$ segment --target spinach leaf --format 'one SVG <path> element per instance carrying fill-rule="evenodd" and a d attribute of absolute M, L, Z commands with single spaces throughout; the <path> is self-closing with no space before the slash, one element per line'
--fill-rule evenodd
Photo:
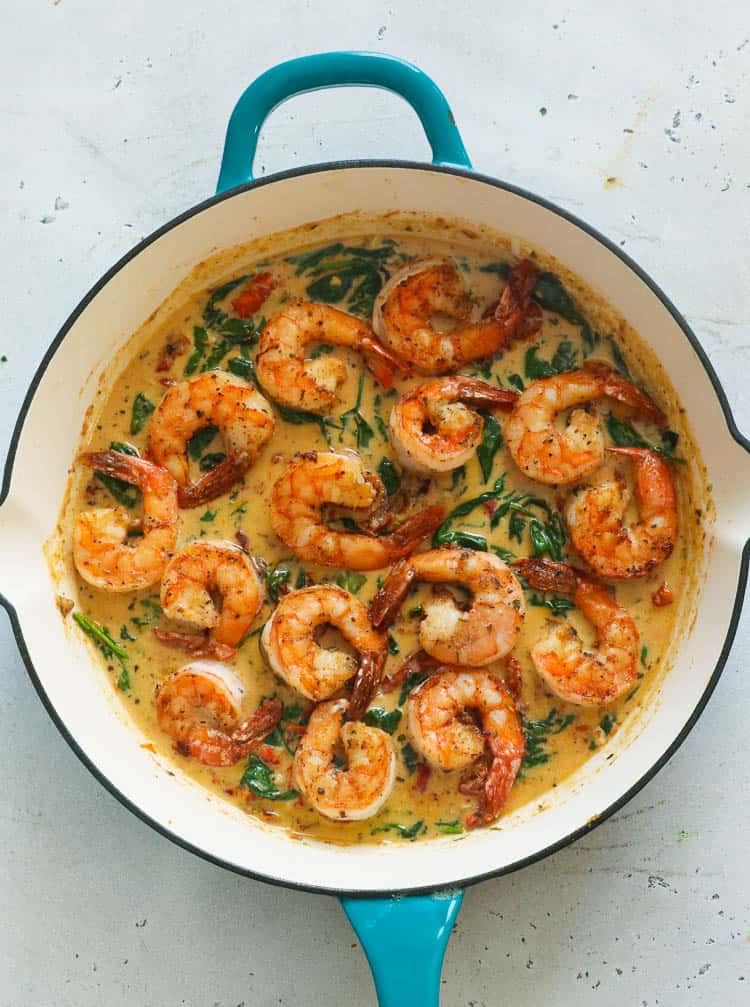
<path fill-rule="evenodd" d="M 567 728 L 576 719 L 572 713 L 564 716 L 558 714 L 556 708 L 552 708 L 545 719 L 536 721 L 528 720 L 522 717 L 522 727 L 526 742 L 526 753 L 521 767 L 527 769 L 547 763 L 552 756 L 545 749 L 550 736 L 559 733 Z"/>
<path fill-rule="evenodd" d="M 248 358 L 241 356 L 230 358 L 227 364 L 227 369 L 233 374 L 246 380 L 251 381 L 260 389 L 255 369 L 254 361 Z"/>
<path fill-rule="evenodd" d="M 203 454 L 205 450 L 219 432 L 217 426 L 209 425 L 199 430 L 192 436 L 188 442 L 188 454 L 191 459 L 197 461 Z"/>
<path fill-rule="evenodd" d="M 501 261 L 495 261 L 479 267 L 479 272 L 489 274 L 495 274 L 506 280 L 512 271 L 512 267 L 509 263 Z"/>
<path fill-rule="evenodd" d="M 199 466 L 201 472 L 206 472 L 212 470 L 225 460 L 227 456 L 224 452 L 211 452 L 213 453 L 208 453 L 201 458 Z"/>
<path fill-rule="evenodd" d="M 465 831 L 460 823 L 459 818 L 451 821 L 436 821 L 435 823 L 436 827 L 440 833 L 448 835 L 461 834 Z"/>
<path fill-rule="evenodd" d="M 264 570 L 262 575 L 265 582 L 269 599 L 275 605 L 283 593 L 285 593 L 285 588 L 288 584 L 291 574 L 291 569 L 285 564 L 279 563 L 271 567 L 268 567 Z"/>
<path fill-rule="evenodd" d="M 203 523 L 208 523 L 213 522 L 218 512 L 215 510 L 206 510 L 201 516 L 199 520 Z"/>
<path fill-rule="evenodd" d="M 606 713 L 602 718 L 599 725 L 600 728 L 606 736 L 610 735 L 616 723 L 616 716 L 611 713 Z"/>
<path fill-rule="evenodd" d="M 641 649 L 640 656 L 640 661 L 643 667 L 647 667 L 648 658 L 649 650 L 647 646 L 643 645 Z"/>
<path fill-rule="evenodd" d="M 184 376 L 190 376 L 196 372 L 205 354 L 208 342 L 208 334 L 205 328 L 201 326 L 194 326 L 193 331 L 193 337 L 194 349 L 187 361 L 183 372 Z"/>
<path fill-rule="evenodd" d="M 372 313 L 374 301 L 388 275 L 386 264 L 394 255 L 395 241 L 386 238 L 377 248 L 367 248 L 347 245 L 337 242 L 313 251 L 300 253 L 288 257 L 287 261 L 296 266 L 296 275 L 307 275 L 311 278 L 306 289 L 307 296 L 312 300 L 335 304 L 348 300 L 348 307 L 352 313 L 369 318 Z"/>
<path fill-rule="evenodd" d="M 511 550 L 500 546 L 492 545 L 490 548 L 500 559 L 507 563 L 513 562 L 516 558 L 516 554 Z"/>
<path fill-rule="evenodd" d="M 392 655 L 397 655 L 400 651 L 398 643 L 392 634 L 388 632 L 387 640 L 388 652 Z"/>
<path fill-rule="evenodd" d="M 251 754 L 246 767 L 240 780 L 240 786 L 247 788 L 261 798 L 274 801 L 285 801 L 294 799 L 299 796 L 297 791 L 293 790 L 281 791 L 276 784 L 273 771 L 257 754 Z"/>
<path fill-rule="evenodd" d="M 402 712 L 398 708 L 388 711 L 380 707 L 375 707 L 368 710 L 362 718 L 363 722 L 369 726 L 381 729 L 391 735 L 394 733 L 402 717 Z"/>
<path fill-rule="evenodd" d="M 503 440 L 501 428 L 495 416 L 490 413 L 483 414 L 484 424 L 483 428 L 482 441 L 477 450 L 477 456 L 485 484 L 489 481 L 496 453 L 503 446 Z"/>
<path fill-rule="evenodd" d="M 116 685 L 123 691 L 127 691 L 130 687 L 129 674 L 127 664 L 128 656 L 127 651 L 114 640 L 107 628 L 102 626 L 81 612 L 73 612 L 73 619 L 83 631 L 97 646 L 106 660 L 118 659 L 121 670 Z"/>
<path fill-rule="evenodd" d="M 424 674 L 419 672 L 410 672 L 407 676 L 402 686 L 397 706 L 402 707 L 406 701 L 410 693 L 428 677 Z M 404 757 L 406 760 L 406 752 L 404 748 Z M 415 760 L 418 758 L 415 752 Z"/>
<path fill-rule="evenodd" d="M 357 594 L 366 581 L 366 575 L 352 571 L 342 571 L 335 577 L 335 583 L 340 587 L 353 594 Z"/>
<path fill-rule="evenodd" d="M 507 381 L 520 392 L 523 392 L 525 389 L 525 384 L 521 375 L 516 373 L 512 373 L 507 375 Z"/>
<path fill-rule="evenodd" d="M 613 337 L 608 337 L 607 342 L 609 343 L 614 363 L 617 370 L 627 379 L 632 381 L 632 375 L 620 349 Z"/>
<path fill-rule="evenodd" d="M 645 448 L 660 455 L 668 461 L 681 464 L 687 464 L 685 459 L 675 456 L 673 452 L 677 446 L 679 436 L 675 431 L 667 430 L 661 432 L 662 445 L 658 446 L 648 442 L 633 426 L 610 413 L 606 421 L 606 427 L 610 437 L 617 446 Z"/>
<path fill-rule="evenodd" d="M 538 346 L 529 347 L 526 351 L 524 358 L 524 368 L 526 377 L 530 380 L 549 378 L 566 371 L 574 370 L 577 365 L 577 352 L 570 341 L 565 340 L 558 345 L 551 359 L 547 361 L 537 356 L 539 350 Z"/>
<path fill-rule="evenodd" d="M 348 419 L 352 418 L 354 426 L 357 448 L 366 448 L 374 435 L 373 429 L 363 416 L 361 412 L 361 403 L 365 376 L 363 371 L 359 378 L 357 398 L 354 406 L 340 416 L 342 427 L 342 431 L 346 429 Z"/>
<path fill-rule="evenodd" d="M 135 642 L 137 639 L 137 637 L 131 633 L 127 625 L 123 624 L 120 630 L 120 639 L 124 641 L 131 642 Z"/>
<path fill-rule="evenodd" d="M 545 607 L 551 611 L 554 615 L 565 617 L 569 611 L 573 610 L 575 606 L 570 598 L 550 592 L 543 593 L 533 593 L 528 600 L 529 604 L 536 607 Z"/>
<path fill-rule="evenodd" d="M 341 429 L 341 426 L 328 418 L 302 410 L 293 409 L 282 405 L 278 403 L 274 403 L 275 407 L 284 421 L 294 425 L 302 425 L 311 423 L 319 426 L 321 433 L 329 446 L 331 445 L 330 436 L 328 432 L 329 428 Z"/>
<path fill-rule="evenodd" d="M 466 469 L 465 465 L 462 465 L 453 470 L 451 477 L 451 490 L 455 490 L 461 481 L 465 481 L 466 477 Z"/>
<path fill-rule="evenodd" d="M 410 774 L 414 773 L 419 762 L 419 757 L 417 753 L 408 741 L 402 748 L 402 756 L 405 767 Z"/>
<path fill-rule="evenodd" d="M 377 470 L 387 493 L 390 497 L 399 491 L 401 484 L 401 477 L 391 460 L 387 457 L 383 457 L 378 465 Z"/>
<path fill-rule="evenodd" d="M 130 428 L 131 434 L 136 435 L 140 433 L 149 417 L 153 413 L 155 406 L 143 393 L 138 392 L 133 401 Z"/>
<path fill-rule="evenodd" d="M 466 516 L 486 502 L 499 499 L 503 495 L 506 475 L 502 474 L 495 482 L 492 489 L 486 491 L 476 497 L 465 501 L 451 510 L 433 536 L 433 546 L 457 544 L 469 548 L 486 549 L 486 541 L 483 536 L 465 532 L 458 532 L 451 529 L 451 525 L 456 519 Z M 466 540 L 459 542 L 459 538 Z"/>
<path fill-rule="evenodd" d="M 401 838 L 411 840 L 421 833 L 426 831 L 423 820 L 419 820 L 409 827 L 399 823 L 389 823 L 378 826 L 372 830 L 372 835 L 392 830 L 400 834 Z"/>

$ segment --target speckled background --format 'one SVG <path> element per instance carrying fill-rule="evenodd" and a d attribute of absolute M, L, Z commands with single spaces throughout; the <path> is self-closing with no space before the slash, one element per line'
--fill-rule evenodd
<path fill-rule="evenodd" d="M 620 7 L 599 2 L 525 4 L 311 0 L 94 3 L 90 0 L 5 0 L 0 6 L 3 45 L 0 183 L 4 269 L 0 347 L 0 443 L 3 455 L 22 396 L 44 350 L 73 305 L 106 268 L 152 229 L 213 190 L 227 115 L 244 85 L 269 64 L 305 52 L 339 47 L 383 49 L 415 61 L 436 78 L 448 95 L 476 167 L 544 194 L 592 222 L 633 254 L 675 300 L 702 339 L 724 384 L 740 427 L 750 432 L 747 375 L 750 358 L 750 19 L 741 0 L 717 0 L 704 6 L 657 1 Z M 335 900 L 286 892 L 235 877 L 176 848 L 121 808 L 81 766 L 52 726 L 25 675 L 4 615 L 0 617 L 1 850 L 0 1003 L 3 1007 L 173 1007 L 374 1004 L 365 960 Z M 557 1005 L 635 1007 L 747 1004 L 750 999 L 750 888 L 747 652 L 750 622 L 744 617 L 722 681 L 700 722 L 674 759 L 627 808 L 578 844 L 522 873 L 474 888 L 467 896 L 444 968 L 444 1005 Z M 258 161 L 266 171 L 346 156 L 424 157 L 428 151 L 412 114 L 397 98 L 372 92 L 339 92 L 302 97 L 272 116 L 263 134 Z"/>

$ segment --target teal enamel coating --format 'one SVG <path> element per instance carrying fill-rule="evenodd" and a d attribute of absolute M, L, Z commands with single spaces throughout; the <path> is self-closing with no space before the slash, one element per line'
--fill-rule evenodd
<path fill-rule="evenodd" d="M 463 899 L 464 891 L 450 891 L 431 895 L 369 899 L 342 899 L 342 905 L 365 950 L 376 986 L 380 1007 L 438 1007 L 440 996 L 440 977 L 445 950 Z"/>
<path fill-rule="evenodd" d="M 348 86 L 373 86 L 394 92 L 409 102 L 419 117 L 433 153 L 433 163 L 472 168 L 446 98 L 434 82 L 418 68 L 393 56 L 366 52 L 343 51 L 310 55 L 285 62 L 266 71 L 249 86 L 237 102 L 228 125 L 217 190 L 221 192 L 253 181 L 253 166 L 260 130 L 269 113 L 285 100 L 295 95 L 329 87 Z"/>

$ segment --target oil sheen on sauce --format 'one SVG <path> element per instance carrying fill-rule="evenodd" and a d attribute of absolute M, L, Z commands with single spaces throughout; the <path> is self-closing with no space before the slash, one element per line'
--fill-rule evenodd
<path fill-rule="evenodd" d="M 157 643 L 151 629 L 166 624 L 158 609 L 158 589 L 126 595 L 106 594 L 77 580 L 77 607 L 110 631 L 128 653 L 129 688 L 117 692 L 156 750 L 221 798 L 295 834 L 332 842 L 398 842 L 462 833 L 465 819 L 477 802 L 458 791 L 459 774 L 421 771 L 408 734 L 404 689 L 376 696 L 371 706 L 395 712 L 392 739 L 398 762 L 397 781 L 390 799 L 376 817 L 362 822 L 338 823 L 321 818 L 302 798 L 269 802 L 240 784 L 245 765 L 215 770 L 177 754 L 155 721 L 154 691 L 164 677 L 188 661 L 185 655 Z M 528 650 L 550 620 L 568 619 L 588 645 L 594 641 L 590 625 L 558 599 L 529 590 L 525 623 L 514 654 L 522 668 L 521 712 L 527 735 L 527 757 L 503 814 L 542 797 L 609 741 L 645 700 L 690 609 L 690 571 L 697 547 L 695 488 L 684 465 L 671 466 L 678 486 L 681 526 L 680 537 L 671 557 L 646 578 L 616 583 L 616 598 L 636 619 L 642 646 L 637 686 L 620 702 L 603 710 L 565 705 L 547 691 L 532 667 Z M 388 414 L 397 396 L 420 379 L 397 380 L 395 389 L 384 393 L 355 353 L 321 344 L 311 354 L 333 352 L 347 362 L 349 374 L 329 427 L 316 422 L 288 423 L 277 412 L 275 435 L 240 485 L 207 506 L 181 512 L 180 545 L 199 538 L 234 541 L 241 531 L 252 554 L 263 558 L 281 586 L 336 581 L 367 603 L 387 571 L 358 574 L 301 564 L 275 536 L 269 524 L 270 490 L 286 461 L 299 452 L 341 447 L 358 450 L 372 471 L 391 461 L 397 482 L 400 472 L 387 437 Z M 474 298 L 481 305 L 494 304 L 503 285 L 504 264 L 512 260 L 508 248 L 406 235 L 372 235 L 300 250 L 233 269 L 226 280 L 269 270 L 278 285 L 254 318 L 259 325 L 290 298 L 326 301 L 368 318 L 374 296 L 386 276 L 410 258 L 454 256 Z M 197 372 L 211 365 L 239 372 L 256 353 L 257 341 L 231 345 L 218 331 L 242 285 L 225 296 L 214 286 L 185 301 L 130 361 L 114 384 L 82 447 L 100 450 L 119 440 L 145 451 L 149 420 L 137 435 L 131 432 L 133 402 L 140 395 L 156 405 L 165 391 L 160 378 L 181 378 L 190 359 Z M 559 311 L 545 309 L 542 333 L 532 341 L 513 343 L 494 360 L 465 368 L 463 372 L 506 387 L 522 387 L 530 381 L 530 357 L 568 368 L 594 356 L 631 374 L 668 412 L 670 426 L 679 436 L 672 453 L 689 458 L 694 449 L 677 401 L 664 376 L 643 362 L 624 322 L 613 315 L 608 326 L 577 290 L 575 304 L 553 279 L 552 290 Z M 532 493 L 557 508 L 560 492 L 524 478 L 501 443 L 486 480 L 475 457 L 462 469 L 418 486 L 424 504 L 441 503 L 449 510 L 489 489 L 505 474 L 505 492 Z M 247 687 L 247 711 L 272 694 L 284 701 L 286 719 L 293 724 L 309 705 L 268 670 L 259 647 L 260 632 L 272 609 L 270 598 L 230 665 Z M 454 524 L 519 557 L 533 555 L 524 509 L 490 529 L 491 508 L 480 506 Z M 419 586 L 410 597 L 391 633 L 386 674 L 391 674 L 416 647 L 417 610 L 430 588 Z M 290 788 L 294 728 L 279 733 L 260 752 L 283 792 Z M 106 488 L 88 474 L 74 482 L 68 511 L 113 504 Z M 223 451 L 219 434 L 194 453 L 194 476 Z M 675 596 L 673 605 L 655 608 L 651 597 L 665 580 Z M 659 430 L 638 422 L 639 431 L 651 442 L 661 444 Z M 207 346 L 195 348 L 196 329 L 207 336 Z M 169 369 L 156 371 L 168 346 Z M 115 690 L 120 667 L 108 663 Z M 360 424 L 351 413 L 359 392 Z M 614 407 L 596 405 L 604 418 Z M 403 484 L 417 493 L 415 481 Z"/>

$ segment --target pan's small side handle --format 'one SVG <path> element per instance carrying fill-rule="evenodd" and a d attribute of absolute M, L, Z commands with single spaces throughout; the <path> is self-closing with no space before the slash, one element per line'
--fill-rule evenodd
<path fill-rule="evenodd" d="M 365 899 L 342 899 L 342 905 L 363 946 L 371 969 L 377 992 L 379 1007 L 438 1007 L 440 996 L 440 979 L 444 953 L 465 893 L 458 890 L 423 896 Z"/>
<path fill-rule="evenodd" d="M 369 52 L 342 51 L 305 56 L 282 63 L 266 71 L 247 88 L 236 104 L 228 125 L 217 190 L 221 192 L 254 180 L 252 173 L 258 138 L 263 123 L 273 109 L 292 96 L 319 89 L 341 86 L 372 86 L 392 91 L 404 98 L 415 109 L 433 152 L 433 163 L 471 168 L 471 164 L 446 98 L 434 82 L 416 66 L 392 56 Z"/>

